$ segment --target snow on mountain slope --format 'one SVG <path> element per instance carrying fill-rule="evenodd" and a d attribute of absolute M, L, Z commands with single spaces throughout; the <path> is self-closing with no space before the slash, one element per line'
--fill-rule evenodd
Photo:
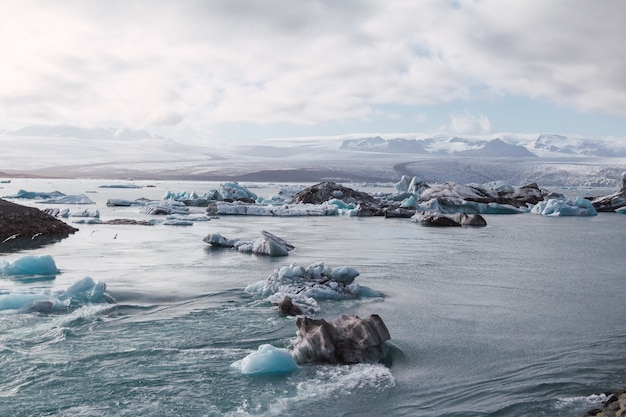
<path fill-rule="evenodd" d="M 208 145 L 183 143 L 151 135 L 147 132 L 122 129 L 87 129 L 64 126 L 56 127 L 35 126 L 0 134 L 0 171 L 16 176 L 20 175 L 101 178 L 232 180 L 283 182 L 316 182 L 326 180 L 345 182 L 397 182 L 402 175 L 415 175 L 428 182 L 481 183 L 500 179 L 517 186 L 536 181 L 541 186 L 566 185 L 613 186 L 626 168 L 626 144 L 619 140 L 592 140 L 553 135 L 504 135 L 463 138 L 446 135 L 395 135 L 389 138 L 373 135 L 352 135 L 317 138 L 292 138 L 263 140 L 256 143 L 220 148 Z M 623 158 L 600 156 L 606 154 Z"/>

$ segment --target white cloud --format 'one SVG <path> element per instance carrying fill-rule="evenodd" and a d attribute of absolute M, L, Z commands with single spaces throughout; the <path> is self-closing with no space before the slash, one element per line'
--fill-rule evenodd
<path fill-rule="evenodd" d="M 454 114 L 449 116 L 451 120 L 450 124 L 441 128 L 442 131 L 446 131 L 453 134 L 466 135 L 483 135 L 491 133 L 491 124 L 489 120 L 486 116 L 482 115 L 471 114 L 466 112 L 462 114 Z"/>
<path fill-rule="evenodd" d="M 0 70 L 0 119 L 16 126 L 32 123 L 63 123 L 93 125 L 116 125 L 141 128 L 211 131 L 216 124 L 237 122 L 313 124 L 380 117 L 376 106 L 391 104 L 424 106 L 458 101 L 467 104 L 491 91 L 546 100 L 583 111 L 601 111 L 626 116 L 626 60 L 621 44 L 626 35 L 626 26 L 621 23 L 624 6 L 620 0 L 593 2 L 582 0 L 510 0 L 461 0 L 451 3 L 438 0 L 410 1 L 310 1 L 306 2 L 233 0 L 171 2 L 163 0 L 60 1 L 26 0 L 19 2 L 0 0 L 0 53 L 4 60 Z M 473 125 L 477 129 L 489 129 L 489 119 L 454 116 L 450 128 Z"/>

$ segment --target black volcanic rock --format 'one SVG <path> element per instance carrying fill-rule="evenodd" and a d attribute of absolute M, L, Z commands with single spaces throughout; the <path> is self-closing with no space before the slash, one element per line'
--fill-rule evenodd
<path fill-rule="evenodd" d="M 79 230 L 62 221 L 36 208 L 28 207 L 24 206 L 0 199 L 0 251 L 8 251 L 18 249 L 38 247 L 65 238 Z"/>

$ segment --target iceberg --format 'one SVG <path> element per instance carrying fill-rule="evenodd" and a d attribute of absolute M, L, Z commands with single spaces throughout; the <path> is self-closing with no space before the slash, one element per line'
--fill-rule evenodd
<path fill-rule="evenodd" d="M 245 187 L 240 185 L 236 182 L 226 182 L 221 185 L 222 191 L 222 196 L 224 200 L 243 200 L 254 201 L 257 199 L 257 195 Z"/>
<path fill-rule="evenodd" d="M 419 197 L 426 189 L 430 188 L 427 184 L 417 177 L 410 177 L 406 175 L 403 175 L 398 183 L 394 183 L 394 188 L 398 194 L 409 193 L 413 194 Z"/>
<path fill-rule="evenodd" d="M 54 198 L 51 198 L 41 201 L 41 203 L 48 204 L 73 204 L 78 205 L 95 204 L 87 195 L 83 194 L 76 195 L 66 195 Z"/>
<path fill-rule="evenodd" d="M 258 347 L 258 350 L 250 354 L 244 358 L 231 364 L 231 367 L 238 370 L 243 374 L 256 375 L 289 374 L 299 369 L 299 367 L 290 353 L 287 349 L 279 348 L 273 346 L 269 344 L 263 344 Z"/>
<path fill-rule="evenodd" d="M 97 209 L 93 211 L 91 211 L 87 209 L 84 210 L 79 212 L 74 212 L 68 215 L 71 217 L 81 217 L 98 218 L 100 217 L 100 213 Z"/>
<path fill-rule="evenodd" d="M 210 234 L 204 237 L 203 241 L 214 247 L 223 248 L 234 248 L 243 253 L 252 253 L 260 255 L 265 255 L 273 257 L 284 256 L 288 256 L 289 252 L 296 248 L 284 240 L 266 231 L 261 231 L 262 236 L 254 241 L 250 241 L 238 239 L 228 239 L 219 234 Z"/>
<path fill-rule="evenodd" d="M 265 280 L 250 284 L 245 288 L 245 292 L 268 299 L 273 305 L 279 305 L 287 296 L 303 313 L 313 313 L 319 310 L 317 300 L 332 300 L 349 299 L 363 297 L 372 298 L 381 297 L 379 293 L 367 287 L 360 285 L 353 280 L 360 274 L 354 267 L 343 266 L 332 269 L 325 266 L 323 262 L 316 262 L 305 268 L 296 264 L 290 264 L 274 271 L 272 275 Z"/>
<path fill-rule="evenodd" d="M 146 205 L 147 201 L 145 200 L 140 199 L 134 200 L 116 199 L 112 198 L 113 199 L 108 199 L 106 205 L 110 207 L 118 206 L 121 207 L 142 206 Z"/>
<path fill-rule="evenodd" d="M 62 197 L 66 195 L 61 192 L 57 191 L 47 192 L 40 192 L 28 191 L 21 189 L 14 195 L 6 196 L 3 198 L 24 199 L 29 199 L 44 200 Z"/>
<path fill-rule="evenodd" d="M 56 292 L 47 292 L 37 293 L 19 292 L 0 294 L 0 310 L 16 310 L 20 312 L 54 312 L 65 311 L 77 308 L 87 304 L 96 303 L 111 303 L 114 301 L 106 291 L 106 285 L 89 277 L 86 277 L 70 285 L 67 289 Z"/>
<path fill-rule="evenodd" d="M 189 214 L 189 208 L 183 203 L 175 200 L 169 199 L 171 200 L 165 200 L 150 202 L 146 203 L 140 210 L 140 213 L 144 214 L 155 215 Z"/>
<path fill-rule="evenodd" d="M 100 188 L 107 188 L 132 189 L 143 188 L 142 186 L 134 184 L 104 184 L 97 187 Z"/>
<path fill-rule="evenodd" d="M 549 199 L 545 201 L 537 203 L 531 210 L 530 212 L 534 214 L 538 214 L 546 216 L 594 216 L 598 214 L 591 201 L 578 197 L 573 201 L 569 199 Z"/>
<path fill-rule="evenodd" d="M 38 275 L 40 276 L 55 275 L 60 272 L 57 267 L 53 258 L 51 255 L 33 256 L 35 255 L 27 255 L 19 258 L 12 262 L 2 261 L 0 263 L 0 275 L 7 276 Z"/>
<path fill-rule="evenodd" d="M 336 204 L 301 204 L 263 205 L 246 204 L 239 202 L 218 202 L 207 207 L 207 213 L 211 215 L 241 215 L 264 216 L 290 217 L 305 216 L 318 216 L 339 215 L 339 210 Z"/>
<path fill-rule="evenodd" d="M 503 183 L 488 183 L 484 185 L 463 185 L 452 182 L 447 182 L 441 185 L 433 186 L 422 193 L 417 208 L 421 210 L 439 211 L 443 213 L 452 213 L 463 212 L 467 214 L 515 214 L 528 212 L 528 205 L 532 205 L 544 200 L 547 192 L 541 189 L 534 183 L 522 187 L 514 188 Z"/>

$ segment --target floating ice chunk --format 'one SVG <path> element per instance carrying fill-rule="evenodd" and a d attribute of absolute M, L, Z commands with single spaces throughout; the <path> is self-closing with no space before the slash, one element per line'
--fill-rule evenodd
<path fill-rule="evenodd" d="M 473 201 L 469 201 L 460 199 L 446 199 L 432 198 L 417 205 L 418 211 L 433 212 L 438 212 L 446 214 L 462 213 L 471 214 L 515 214 L 526 213 L 530 210 L 524 207 L 517 207 L 510 205 L 491 202 L 492 203 L 481 203 Z"/>
<path fill-rule="evenodd" d="M 263 216 L 293 217 L 300 216 L 318 216 L 339 215 L 339 208 L 333 204 L 297 204 L 269 205 L 266 206 L 233 202 L 218 202 L 206 209 L 210 214 L 223 215 L 240 215 Z"/>
<path fill-rule="evenodd" d="M 47 192 L 40 192 L 28 191 L 21 189 L 14 195 L 10 196 L 5 196 L 5 198 L 12 198 L 31 199 L 44 200 L 62 197 L 66 195 L 61 192 L 57 191 Z"/>
<path fill-rule="evenodd" d="M 615 210 L 616 213 L 622 214 L 626 214 L 626 206 Z"/>
<path fill-rule="evenodd" d="M 221 185 L 222 189 L 222 195 L 224 199 L 239 200 L 256 200 L 257 198 L 256 194 L 252 192 L 248 189 L 246 187 L 242 186 L 235 182 L 226 182 Z"/>
<path fill-rule="evenodd" d="M 10 276 L 31 275 L 55 275 L 60 272 L 57 267 L 53 258 L 51 255 L 33 256 L 35 255 L 27 255 L 19 258 L 12 262 L 4 261 L 0 262 L 0 275 Z"/>
<path fill-rule="evenodd" d="M 132 207 L 130 206 L 142 206 L 146 205 L 147 201 L 139 199 L 137 200 L 114 199 L 113 199 L 108 199 L 106 205 L 109 206 Z"/>
<path fill-rule="evenodd" d="M 99 188 L 120 188 L 120 189 L 124 188 L 135 189 L 139 188 L 143 188 L 142 186 L 134 184 L 103 184 L 105 185 L 100 185 Z"/>
<path fill-rule="evenodd" d="M 106 293 L 106 286 L 103 282 L 95 280 L 90 277 L 85 277 L 76 282 L 66 289 L 64 293 L 59 295 L 61 300 L 69 300 L 72 304 L 97 303 L 101 303 L 108 302 L 110 299 Z"/>
<path fill-rule="evenodd" d="M 299 367 L 293 358 L 290 352 L 286 349 L 275 347 L 269 344 L 264 344 L 259 346 L 257 351 L 250 354 L 244 358 L 231 364 L 232 367 L 240 371 L 242 374 L 255 375 L 285 374 L 293 372 L 299 369 Z"/>
<path fill-rule="evenodd" d="M 42 201 L 41 203 L 50 204 L 74 204 L 78 205 L 91 204 L 95 204 L 87 195 L 83 194 L 77 195 L 65 195 L 60 197 L 47 199 Z"/>
<path fill-rule="evenodd" d="M 0 311 L 5 310 L 19 310 L 40 301 L 48 301 L 52 302 L 50 298 L 44 294 L 20 293 L 9 293 L 7 294 L 0 294 Z"/>
<path fill-rule="evenodd" d="M 218 247 L 234 248 L 243 253 L 252 253 L 260 255 L 277 256 L 287 256 L 289 252 L 296 248 L 284 240 L 266 231 L 261 231 L 262 236 L 254 241 L 250 241 L 238 239 L 228 239 L 219 234 L 209 234 L 202 240 L 212 246 Z"/>
<path fill-rule="evenodd" d="M 189 209 L 184 203 L 174 200 L 169 200 L 164 200 L 153 202 L 148 202 L 145 206 L 141 208 L 140 213 L 152 215 L 160 215 L 183 214 L 189 214 Z"/>
<path fill-rule="evenodd" d="M 167 216 L 167 220 L 179 220 L 191 222 L 204 221 L 208 221 L 211 219 L 204 214 L 196 215 L 174 214 L 173 215 L 169 215 Z"/>
<path fill-rule="evenodd" d="M 94 211 L 90 211 L 89 209 L 85 209 L 85 210 L 78 212 L 74 212 L 69 215 L 71 217 L 84 217 L 99 218 L 100 214 L 99 210 L 95 209 Z"/>
<path fill-rule="evenodd" d="M 211 245 L 211 246 L 227 248 L 233 248 L 238 240 L 228 239 L 220 234 L 214 233 L 216 234 L 210 234 L 203 238 L 203 241 Z"/>
<path fill-rule="evenodd" d="M 359 272 L 355 268 L 348 266 L 343 266 L 341 267 L 337 267 L 333 269 L 330 276 L 332 280 L 345 284 L 349 284 L 353 282 L 355 278 L 359 276 Z"/>
<path fill-rule="evenodd" d="M 89 277 L 86 277 L 77 281 L 66 289 L 53 293 L 49 292 L 35 293 L 19 292 L 0 294 L 0 310 L 16 310 L 24 312 L 30 312 L 37 311 L 42 312 L 61 311 L 69 309 L 77 308 L 89 303 L 106 303 L 113 302 L 112 298 L 106 292 L 106 285 Z"/>
<path fill-rule="evenodd" d="M 179 220 L 173 219 L 175 220 L 167 220 L 162 222 L 161 224 L 165 225 L 174 226 L 193 226 L 193 222 L 188 220 Z"/>
<path fill-rule="evenodd" d="M 537 203 L 531 210 L 531 213 L 547 216 L 593 216 L 598 215 L 590 200 L 578 197 L 573 201 L 569 199 L 551 199 Z"/>
<path fill-rule="evenodd" d="M 322 262 L 317 262 L 305 268 L 295 264 L 284 266 L 277 270 L 267 279 L 249 285 L 244 289 L 248 293 L 266 298 L 274 304 L 278 304 L 287 296 L 291 298 L 293 303 L 306 312 L 315 312 L 318 308 L 316 300 L 329 299 L 345 299 L 363 297 L 381 297 L 377 292 L 367 287 L 361 286 L 353 281 L 359 274 L 353 267 L 339 267 L 334 269 L 326 268 Z"/>
<path fill-rule="evenodd" d="M 414 196 L 410 196 L 402 201 L 400 207 L 405 208 L 413 208 L 417 206 L 417 201 Z"/>

